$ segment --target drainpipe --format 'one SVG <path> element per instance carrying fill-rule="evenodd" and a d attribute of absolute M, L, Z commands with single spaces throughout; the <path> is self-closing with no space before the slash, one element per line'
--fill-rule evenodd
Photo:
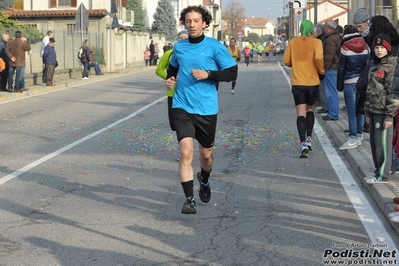
<path fill-rule="evenodd" d="M 369 1 L 370 9 L 370 16 L 375 16 L 376 14 L 376 2 L 375 0 L 371 0 Z"/>

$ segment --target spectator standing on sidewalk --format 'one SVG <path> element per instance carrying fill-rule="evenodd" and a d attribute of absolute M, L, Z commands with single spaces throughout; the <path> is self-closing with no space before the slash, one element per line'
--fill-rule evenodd
<path fill-rule="evenodd" d="M 55 48 L 54 47 L 56 42 L 54 38 L 50 38 L 49 43 L 45 48 L 42 56 L 43 60 L 44 65 L 45 63 L 46 69 L 46 78 L 47 78 L 46 82 L 46 86 L 50 86 L 51 87 L 55 86 L 53 80 L 55 69 L 58 65 Z"/>
<path fill-rule="evenodd" d="M 283 57 L 283 64 L 292 68 L 290 83 L 292 87 L 292 92 L 296 108 L 297 117 L 296 121 L 300 142 L 300 158 L 308 158 L 308 150 L 312 150 L 312 136 L 315 118 L 314 113 L 314 104 L 318 96 L 320 80 L 323 79 L 324 74 L 323 53 L 323 49 L 322 42 L 318 39 L 311 36 L 313 29 L 313 23 L 309 20 L 303 20 L 300 26 L 301 37 L 293 38 L 289 43 Z"/>
<path fill-rule="evenodd" d="M 154 65 L 155 53 L 155 47 L 154 42 L 152 39 L 151 42 L 149 46 L 150 54 L 151 52 L 150 61 L 150 66 Z"/>
<path fill-rule="evenodd" d="M 29 55 L 30 57 L 31 51 L 27 51 L 26 53 L 25 51 L 25 63 L 21 71 L 21 77 L 20 84 L 21 90 L 29 90 L 29 88 L 26 88 L 25 85 L 26 66 L 26 62 Z M 21 38 L 22 41 L 27 42 L 28 42 L 27 38 L 23 36 Z"/>
<path fill-rule="evenodd" d="M 144 52 L 144 59 L 146 66 L 151 65 L 150 63 L 151 57 L 151 53 L 148 47 L 147 46 Z"/>
<path fill-rule="evenodd" d="M 22 92 L 20 85 L 21 84 L 21 80 L 22 68 L 25 66 L 26 54 L 25 52 L 30 52 L 31 48 L 28 42 L 25 42 L 21 39 L 22 35 L 21 31 L 15 31 L 15 39 L 9 42 L 6 48 L 6 52 L 10 60 L 9 64 L 10 64 L 9 70 L 8 83 L 8 88 L 10 92 Z M 14 88 L 13 85 L 14 73 L 16 73 L 15 84 Z"/>
<path fill-rule="evenodd" d="M 155 43 L 154 48 L 154 52 L 155 52 L 154 56 L 153 65 L 157 65 L 159 57 L 159 50 L 158 43 Z"/>
<path fill-rule="evenodd" d="M 89 73 L 90 55 L 90 51 L 88 45 L 88 41 L 89 40 L 85 39 L 82 45 L 83 51 L 81 58 L 81 62 L 83 66 L 82 75 L 82 79 L 85 80 L 89 79 Z"/>
<path fill-rule="evenodd" d="M 328 105 L 327 101 L 325 88 L 324 83 L 324 81 L 320 81 L 319 92 L 319 97 L 317 101 L 321 106 L 321 108 L 317 110 L 317 113 L 328 113 Z M 313 37 L 314 37 L 324 42 L 325 38 L 324 25 L 322 24 L 317 24 L 314 29 L 313 33 Z"/>
<path fill-rule="evenodd" d="M 6 48 L 9 38 L 9 34 L 10 33 L 6 32 L 2 34 L 2 37 L 0 41 L 0 58 L 5 62 L 6 68 L 1 72 L 0 73 L 0 91 L 8 91 L 7 88 L 7 84 L 9 72 L 9 60 L 8 56 L 6 52 Z"/>
<path fill-rule="evenodd" d="M 371 177 L 366 177 L 367 184 L 386 183 L 383 179 L 391 171 L 392 155 L 393 119 L 396 117 L 399 104 L 399 91 L 392 91 L 392 85 L 394 76 L 394 72 L 396 64 L 396 57 L 391 55 L 392 46 L 391 45 L 391 37 L 387 34 L 379 34 L 374 38 L 373 43 L 374 54 L 373 58 L 374 64 L 370 69 L 369 76 L 369 82 L 367 88 L 364 109 L 366 120 L 370 125 L 370 146 L 375 169 L 374 173 Z"/>
<path fill-rule="evenodd" d="M 344 30 L 343 43 L 340 49 L 340 53 L 337 76 L 337 89 L 344 92 L 344 98 L 347 112 L 349 127 L 349 134 L 348 139 L 339 149 L 346 149 L 355 148 L 360 145 L 363 137 L 364 115 L 360 113 L 356 114 L 356 107 L 359 96 L 356 89 L 356 84 L 359 77 L 366 65 L 369 57 L 369 48 L 361 35 L 357 32 L 357 28 L 353 25 L 347 25 Z"/>
<path fill-rule="evenodd" d="M 370 36 L 370 24 L 369 19 L 370 21 L 370 16 L 369 16 L 364 8 L 361 8 L 356 11 L 353 18 L 353 23 L 357 29 L 360 35 L 362 36 L 369 47 L 372 55 L 374 52 L 372 48 L 372 43 L 373 37 Z M 363 131 L 365 132 L 369 132 L 369 125 L 368 125 L 365 120 Z M 364 70 L 364 71 L 368 73 L 369 69 L 368 68 Z M 364 91 L 367 90 L 365 86 Z M 384 32 L 379 32 L 382 33 Z"/>
<path fill-rule="evenodd" d="M 45 48 L 48 44 L 49 43 L 49 39 L 54 37 L 53 34 L 53 33 L 50 29 L 48 32 L 47 30 L 46 36 L 43 37 L 41 44 L 40 52 L 39 54 L 41 58 L 42 56 Z M 46 83 L 47 80 L 46 75 L 45 77 L 47 70 L 46 72 L 45 64 L 44 64 L 43 68 L 43 72 L 42 80 L 43 78 L 43 83 Z"/>
<path fill-rule="evenodd" d="M 237 79 L 237 64 L 222 43 L 212 38 L 206 37 L 203 31 L 208 28 L 212 20 L 212 16 L 206 8 L 201 6 L 189 6 L 181 11 L 180 21 L 189 32 L 189 38 L 180 41 L 175 44 L 167 75 L 166 88 L 170 90 L 176 85 L 173 101 L 173 114 L 180 150 L 179 173 L 186 200 L 183 205 L 181 212 L 185 214 L 196 214 L 196 205 L 194 197 L 193 178 L 194 173 L 192 163 L 194 151 L 194 138 L 199 142 L 201 171 L 196 175 L 200 184 L 199 195 L 202 202 L 206 203 L 210 201 L 211 191 L 209 179 L 213 164 L 213 148 L 215 139 L 218 108 L 218 101 L 217 82 L 222 81 L 229 82 Z"/>
<path fill-rule="evenodd" d="M 324 30 L 326 34 L 325 39 L 323 43 L 324 63 L 325 75 L 324 83 L 326 94 L 327 101 L 328 105 L 328 114 L 325 116 L 321 116 L 324 121 L 338 120 L 339 116 L 339 98 L 338 91 L 336 86 L 337 82 L 337 73 L 339 57 L 340 50 L 341 44 L 341 37 L 336 29 L 338 24 L 333 20 L 327 20 L 324 25 Z"/>

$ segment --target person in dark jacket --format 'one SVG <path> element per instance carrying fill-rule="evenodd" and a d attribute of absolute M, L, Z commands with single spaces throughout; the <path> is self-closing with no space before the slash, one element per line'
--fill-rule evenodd
<path fill-rule="evenodd" d="M 43 56 L 42 54 L 43 62 L 46 67 L 46 85 L 49 86 L 55 86 L 53 79 L 56 65 L 57 66 L 58 65 L 57 60 L 56 54 L 54 46 L 55 46 L 55 39 L 50 37 L 48 45 L 44 48 Z"/>
<path fill-rule="evenodd" d="M 21 31 L 15 31 L 15 39 L 9 42 L 6 48 L 6 52 L 10 60 L 9 63 L 9 68 L 8 87 L 9 91 L 14 92 L 21 92 L 26 89 L 20 88 L 21 82 L 21 77 L 22 71 L 25 65 L 26 57 L 26 52 L 29 52 L 31 49 L 29 43 L 22 40 L 22 35 Z M 15 71 L 16 72 L 15 87 L 13 87 L 13 80 Z"/>
<path fill-rule="evenodd" d="M 320 80 L 319 91 L 319 96 L 317 102 L 320 106 L 321 104 L 321 108 L 317 110 L 317 113 L 328 113 L 328 105 L 327 101 L 325 88 L 323 80 Z M 313 33 L 313 37 L 314 37 L 322 41 L 323 43 L 325 40 L 324 24 L 317 24 L 314 29 Z"/>
<path fill-rule="evenodd" d="M 0 58 L 5 62 L 6 66 L 6 67 L 0 74 L 0 91 L 8 91 L 6 87 L 7 87 L 8 76 L 9 72 L 9 58 L 5 51 L 9 37 L 9 33 L 6 32 L 2 34 L 2 37 L 0 41 Z"/>
<path fill-rule="evenodd" d="M 339 114 L 339 99 L 338 92 L 336 86 L 338 63 L 341 44 L 341 37 L 336 29 L 337 23 L 333 20 L 327 20 L 324 25 L 324 29 L 326 33 L 326 37 L 323 43 L 324 62 L 325 74 L 324 82 L 326 94 L 328 105 L 328 113 L 326 116 L 322 116 L 322 119 L 328 121 L 334 120 L 338 120 Z"/>
<path fill-rule="evenodd" d="M 372 47 L 372 42 L 375 37 L 379 34 L 387 34 L 390 36 L 391 40 L 392 51 L 390 53 L 391 55 L 396 56 L 398 52 L 399 39 L 399 35 L 391 22 L 384 16 L 375 16 L 370 19 L 370 23 L 367 22 L 369 21 L 361 22 L 365 19 L 369 19 L 369 16 L 365 13 L 363 9 L 360 9 L 355 13 L 353 21 L 359 32 L 364 38 L 369 47 Z M 365 93 L 367 86 L 367 76 L 369 69 L 373 64 L 374 51 L 375 50 L 371 49 L 369 67 L 365 69 L 361 76 L 360 80 L 364 82 L 358 82 L 357 87 L 357 91 L 361 96 L 357 109 L 362 112 L 365 99 Z M 393 84 L 393 90 L 399 91 L 399 71 L 398 67 L 396 67 Z M 364 127 L 364 132 L 370 132 L 370 127 L 366 121 Z"/>
<path fill-rule="evenodd" d="M 391 170 L 392 160 L 392 149 L 393 121 L 397 114 L 399 103 L 399 95 L 392 90 L 392 83 L 394 75 L 394 71 L 397 63 L 396 56 L 393 56 L 389 53 L 392 51 L 391 38 L 388 34 L 380 34 L 375 37 L 373 41 L 374 57 L 373 56 L 374 65 L 370 68 L 369 77 L 369 81 L 366 93 L 366 101 L 364 107 L 364 111 L 366 120 L 370 125 L 370 144 L 375 170 L 373 175 L 365 178 L 367 184 L 388 183 L 382 179 L 388 175 Z"/>
<path fill-rule="evenodd" d="M 154 42 L 152 39 L 151 42 L 149 46 L 150 52 L 151 53 L 150 60 L 150 65 L 154 65 L 155 57 L 155 47 Z"/>
<path fill-rule="evenodd" d="M 356 115 L 356 103 L 359 98 L 359 95 L 356 90 L 356 84 L 359 77 L 366 65 L 369 57 L 369 48 L 362 36 L 357 32 L 357 28 L 353 25 L 349 25 L 344 28 L 343 43 L 340 49 L 340 53 L 337 76 L 337 91 L 344 91 L 344 99 L 347 112 L 349 127 L 349 134 L 348 139 L 339 149 L 343 150 L 344 149 L 355 148 L 360 145 L 363 137 L 362 133 L 364 125 L 364 115 L 360 113 Z"/>
<path fill-rule="evenodd" d="M 89 64 L 91 63 L 90 58 L 90 50 L 88 46 L 88 41 L 89 40 L 85 39 L 82 46 L 83 50 L 83 53 L 81 57 L 81 62 L 83 66 L 82 77 L 82 79 L 89 79 L 89 73 L 88 68 L 89 70 Z"/>

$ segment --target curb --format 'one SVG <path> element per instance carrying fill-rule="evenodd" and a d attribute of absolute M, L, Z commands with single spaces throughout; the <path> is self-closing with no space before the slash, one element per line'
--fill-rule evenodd
<path fill-rule="evenodd" d="M 155 66 L 138 66 L 138 67 L 122 69 L 116 71 L 111 73 L 104 73 L 104 75 L 91 75 L 89 80 L 83 80 L 79 77 L 71 78 L 73 79 L 61 80 L 56 82 L 56 86 L 52 87 L 47 87 L 44 83 L 35 85 L 29 86 L 29 90 L 21 93 L 3 92 L 2 90 L 0 93 L 0 102 L 4 102 L 12 100 L 19 99 L 29 96 L 40 94 L 61 89 L 68 87 L 72 87 L 77 85 L 81 85 L 87 83 L 95 82 L 107 79 L 109 79 L 128 74 L 141 72 L 153 69 L 155 73 Z"/>

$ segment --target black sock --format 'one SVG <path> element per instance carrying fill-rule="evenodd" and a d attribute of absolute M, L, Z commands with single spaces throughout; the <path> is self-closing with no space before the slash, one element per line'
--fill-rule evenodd
<path fill-rule="evenodd" d="M 201 179 L 203 184 L 204 182 L 204 184 L 208 183 L 209 177 L 212 170 L 211 170 L 208 172 L 203 169 L 202 168 L 201 166 Z"/>
<path fill-rule="evenodd" d="M 312 135 L 313 130 L 314 126 L 314 120 L 315 120 L 314 116 L 314 112 L 310 111 L 308 112 L 307 113 L 306 117 L 307 133 L 307 137 L 311 137 Z"/>
<path fill-rule="evenodd" d="M 232 89 L 233 91 L 236 85 L 236 81 L 233 81 L 232 84 Z"/>
<path fill-rule="evenodd" d="M 300 141 L 303 142 L 306 140 L 306 118 L 303 116 L 298 116 L 297 119 L 297 127 L 299 135 Z"/>
<path fill-rule="evenodd" d="M 191 181 L 181 182 L 182 188 L 183 186 L 184 193 L 187 199 L 189 197 L 194 197 L 194 193 L 193 190 L 194 192 L 193 185 L 194 187 L 194 182 L 192 179 Z"/>

